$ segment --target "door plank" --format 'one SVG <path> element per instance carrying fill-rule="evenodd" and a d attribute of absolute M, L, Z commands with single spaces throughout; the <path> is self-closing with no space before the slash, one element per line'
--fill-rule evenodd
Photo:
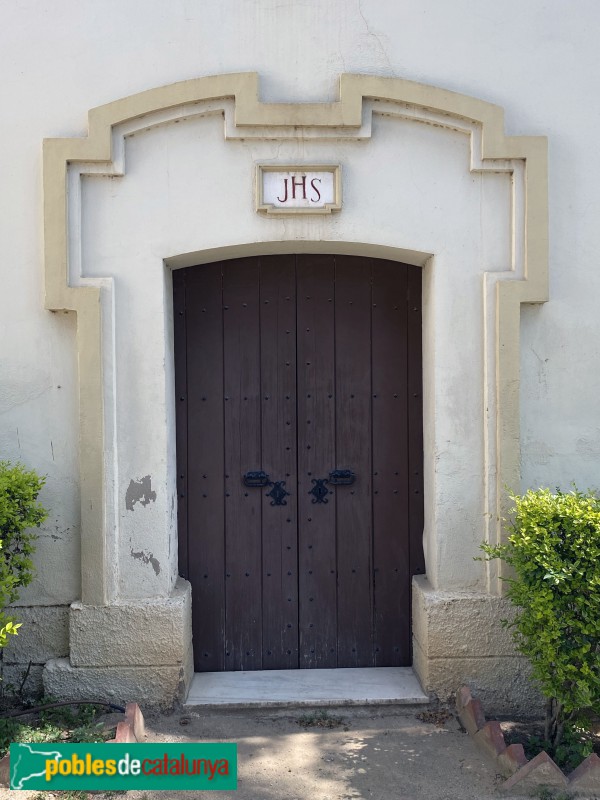
<path fill-rule="evenodd" d="M 226 261 L 223 270 L 224 411 L 225 451 L 225 523 L 226 593 L 225 670 L 253 670 L 262 668 L 261 533 L 261 489 L 244 487 L 242 477 L 246 472 L 259 469 L 261 461 L 260 351 L 259 322 L 259 258 Z"/>
<path fill-rule="evenodd" d="M 335 277 L 336 399 L 336 468 L 352 468 L 357 477 L 353 486 L 339 486 L 334 489 L 337 514 L 337 549 L 338 667 L 354 667 L 373 666 L 373 597 L 372 574 L 371 436 L 371 259 L 337 256 Z"/>
<path fill-rule="evenodd" d="M 422 352 L 422 270 L 413 266 L 408 271 L 407 325 L 408 359 L 408 417 L 409 515 L 410 545 L 410 575 L 425 574 L 425 565 L 423 543 L 424 511 L 423 484 L 423 423 Z"/>
<path fill-rule="evenodd" d="M 224 580 L 224 533 L 223 372 L 222 319 L 222 276 L 220 263 L 188 271 L 186 278 L 187 395 L 188 477 L 188 534 L 189 546 L 188 563 L 193 605 L 192 617 L 195 671 L 224 670 L 225 589 Z"/>
<path fill-rule="evenodd" d="M 373 270 L 372 320 L 373 480 L 373 544 L 375 627 L 375 662 L 377 666 L 401 666 L 410 664 L 410 589 L 408 513 L 407 357 L 406 314 L 407 290 L 407 266 L 374 259 Z"/>
<path fill-rule="evenodd" d="M 337 667 L 337 616 L 335 502 L 332 494 L 326 497 L 328 503 L 313 503 L 314 496 L 309 493 L 313 486 L 312 480 L 326 478 L 335 465 L 334 330 L 334 257 L 326 255 L 297 255 L 298 389 L 298 512 L 300 666 L 307 668 Z"/>
<path fill-rule="evenodd" d="M 267 490 L 262 490 L 262 574 L 263 594 L 262 661 L 264 669 L 298 668 L 298 568 L 297 537 L 296 368 L 296 294 L 295 255 L 261 257 L 260 292 L 261 326 L 262 469 L 270 475 L 272 481 L 285 481 L 285 489 L 290 493 L 285 499 L 286 505 L 275 505 Z"/>
<path fill-rule="evenodd" d="M 187 580 L 189 576 L 188 555 L 188 510 L 187 506 L 188 482 L 188 428 L 187 424 L 188 412 L 187 363 L 186 306 L 186 277 L 188 273 L 184 268 L 173 272 L 172 277 L 173 286 L 175 395 L 176 432 L 177 475 L 178 560 L 179 574 Z"/>

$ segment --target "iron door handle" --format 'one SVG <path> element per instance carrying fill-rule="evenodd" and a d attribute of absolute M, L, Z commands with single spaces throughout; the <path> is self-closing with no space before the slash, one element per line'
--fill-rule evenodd
<path fill-rule="evenodd" d="M 355 473 L 349 469 L 338 469 L 330 472 L 328 478 L 312 479 L 313 486 L 308 493 L 313 495 L 312 504 L 324 504 L 328 503 L 327 495 L 331 493 L 327 486 L 348 486 L 354 484 L 356 477 Z"/>
<path fill-rule="evenodd" d="M 246 487 L 264 487 L 270 485 L 270 479 L 268 474 L 261 470 L 259 471 L 252 471 L 246 472 L 243 476 L 243 482 Z"/>
<path fill-rule="evenodd" d="M 337 469 L 329 472 L 329 485 L 342 486 L 354 484 L 356 477 L 355 473 L 350 469 Z"/>

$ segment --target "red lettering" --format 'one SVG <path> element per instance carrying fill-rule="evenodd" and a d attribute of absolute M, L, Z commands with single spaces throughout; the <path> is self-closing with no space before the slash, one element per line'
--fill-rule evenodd
<path fill-rule="evenodd" d="M 292 194 L 292 199 L 296 199 L 296 187 L 302 187 L 302 192 L 303 194 L 302 199 L 306 200 L 306 176 L 304 175 L 301 179 L 297 181 L 294 177 L 291 178 Z"/>
<path fill-rule="evenodd" d="M 218 770 L 219 775 L 229 776 L 229 770 L 228 768 L 229 764 L 228 760 L 224 759 L 221 759 L 219 763 Z"/>
<path fill-rule="evenodd" d="M 286 177 L 284 180 L 285 194 L 284 198 L 277 197 L 277 200 L 282 203 L 286 202 L 288 199 L 288 180 Z"/>
<path fill-rule="evenodd" d="M 315 185 L 315 181 L 316 182 L 322 183 L 321 179 L 315 178 L 313 178 L 310 183 L 311 183 L 311 188 L 315 191 L 317 195 L 317 199 L 311 199 L 311 202 L 318 202 L 321 198 L 321 194 L 319 190 Z"/>

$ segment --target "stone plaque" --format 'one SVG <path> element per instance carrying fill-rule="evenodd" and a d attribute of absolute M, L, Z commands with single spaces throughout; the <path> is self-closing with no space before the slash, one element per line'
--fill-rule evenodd
<path fill-rule="evenodd" d="M 257 165 L 257 211 L 271 215 L 294 214 L 327 214 L 341 209 L 341 170 L 339 165 L 284 165 Z"/>

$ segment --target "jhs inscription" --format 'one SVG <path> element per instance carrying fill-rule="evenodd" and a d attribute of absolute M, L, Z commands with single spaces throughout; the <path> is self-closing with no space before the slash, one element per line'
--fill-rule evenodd
<path fill-rule="evenodd" d="M 322 178 L 312 178 L 310 181 L 310 188 L 312 191 L 312 196 L 307 199 L 307 178 L 304 174 L 300 179 L 294 176 L 283 179 L 284 187 L 283 196 L 276 199 L 281 203 L 287 203 L 290 199 L 295 200 L 297 196 L 296 192 L 298 189 L 298 197 L 304 200 L 310 199 L 310 202 L 317 203 L 321 200 L 321 193 L 317 185 L 322 183 Z M 290 185 L 290 189 L 288 191 L 288 181 Z"/>
<path fill-rule="evenodd" d="M 259 166 L 258 177 L 259 196 L 257 202 L 257 210 L 267 214 L 304 213 L 327 213 L 338 210 L 341 206 L 339 167 L 335 166 L 330 167 L 297 169 L 288 167 L 275 168 L 270 166 Z"/>

